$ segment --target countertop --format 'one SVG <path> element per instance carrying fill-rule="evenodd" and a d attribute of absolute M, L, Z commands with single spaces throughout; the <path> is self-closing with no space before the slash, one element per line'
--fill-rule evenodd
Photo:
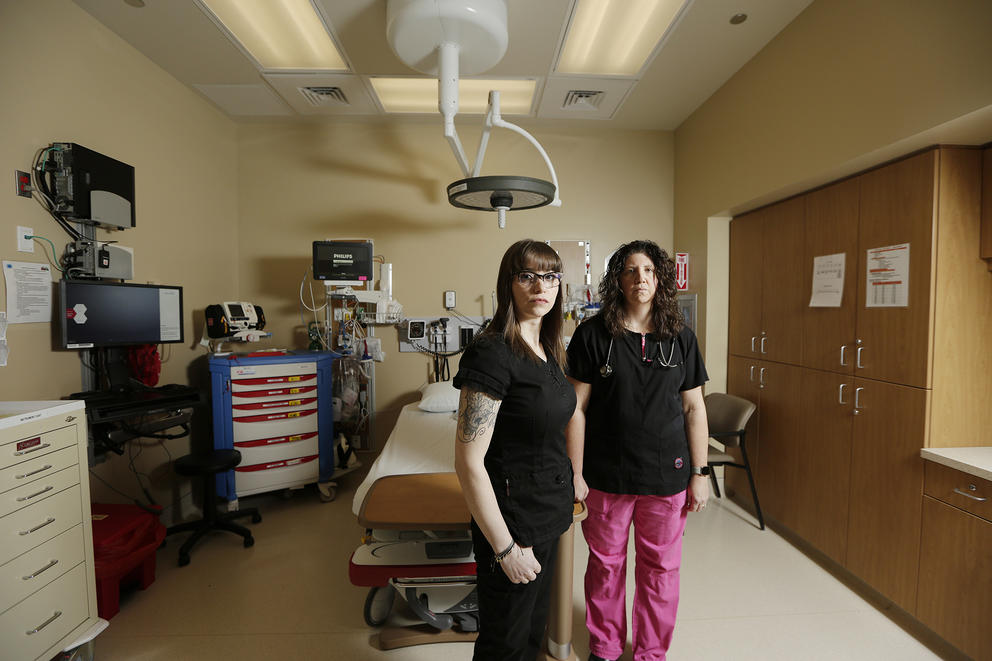
<path fill-rule="evenodd" d="M 928 448 L 921 449 L 921 456 L 925 459 L 953 468 L 977 477 L 992 481 L 992 447 L 980 447 Z"/>

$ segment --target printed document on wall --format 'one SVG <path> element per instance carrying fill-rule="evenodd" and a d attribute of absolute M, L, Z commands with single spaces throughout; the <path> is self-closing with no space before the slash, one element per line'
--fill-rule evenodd
<path fill-rule="evenodd" d="M 52 318 L 52 288 L 51 267 L 47 264 L 3 261 L 2 265 L 6 284 L 6 292 L 7 320 L 9 324 L 40 322 L 50 322 Z"/>
<path fill-rule="evenodd" d="M 866 307 L 908 307 L 909 270 L 910 266 L 910 243 L 875 248 L 867 250 L 866 283 Z"/>
<path fill-rule="evenodd" d="M 818 256 L 814 257 L 811 299 L 808 307 L 840 307 L 842 302 L 846 259 L 846 252 L 837 254 Z"/>

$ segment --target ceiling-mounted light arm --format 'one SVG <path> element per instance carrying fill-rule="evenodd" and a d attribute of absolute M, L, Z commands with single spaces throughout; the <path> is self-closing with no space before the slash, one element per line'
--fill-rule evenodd
<path fill-rule="evenodd" d="M 458 83 L 459 79 L 459 45 L 452 42 L 443 42 L 438 47 L 438 60 L 439 110 L 443 117 L 444 134 L 465 176 L 469 176 L 470 171 L 467 158 L 458 136 L 454 121 L 459 105 L 458 101 L 459 97 Z"/>
<path fill-rule="evenodd" d="M 542 157 L 550 173 L 555 190 L 553 199 L 549 204 L 557 207 L 561 206 L 558 182 L 555 170 L 545 150 L 535 138 L 525 130 L 518 126 L 503 120 L 500 114 L 500 94 L 498 90 L 492 90 L 489 94 L 489 106 L 484 125 L 476 160 L 471 176 L 475 177 L 479 176 L 487 145 L 490 131 L 494 126 L 511 130 L 525 137 L 538 151 Z"/>

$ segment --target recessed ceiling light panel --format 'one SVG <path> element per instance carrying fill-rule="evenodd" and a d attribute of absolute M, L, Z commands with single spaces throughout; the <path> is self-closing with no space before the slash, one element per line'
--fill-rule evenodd
<path fill-rule="evenodd" d="M 501 95 L 501 106 L 504 113 L 514 115 L 530 115 L 536 84 L 536 80 L 459 79 L 458 84 L 459 112 L 471 114 L 485 114 L 488 108 L 489 90 L 499 90 Z M 390 113 L 413 113 L 432 114 L 438 112 L 438 80 L 412 77 L 398 78 L 374 77 L 369 79 L 384 110 Z"/>
<path fill-rule="evenodd" d="M 220 26 L 236 44 L 240 46 L 263 70 L 322 70 L 343 71 L 349 68 L 335 44 L 324 21 L 310 0 L 271 0 L 246 2 L 242 0 L 196 0 L 198 6 Z"/>
<path fill-rule="evenodd" d="M 566 38 L 555 69 L 557 73 L 574 74 L 635 76 L 640 72 L 660 42 L 691 0 L 577 0 Z"/>

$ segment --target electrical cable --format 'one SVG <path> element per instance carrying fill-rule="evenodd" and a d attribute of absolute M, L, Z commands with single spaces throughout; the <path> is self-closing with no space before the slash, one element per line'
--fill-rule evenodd
<path fill-rule="evenodd" d="M 50 243 L 52 250 L 52 256 L 53 260 L 49 262 L 52 267 L 63 273 L 66 271 L 58 265 L 58 259 L 54 244 L 52 241 L 45 237 L 31 234 L 32 235 L 25 235 L 24 239 L 40 239 Z M 48 256 L 47 251 L 42 250 L 45 252 L 46 260 Z"/>

